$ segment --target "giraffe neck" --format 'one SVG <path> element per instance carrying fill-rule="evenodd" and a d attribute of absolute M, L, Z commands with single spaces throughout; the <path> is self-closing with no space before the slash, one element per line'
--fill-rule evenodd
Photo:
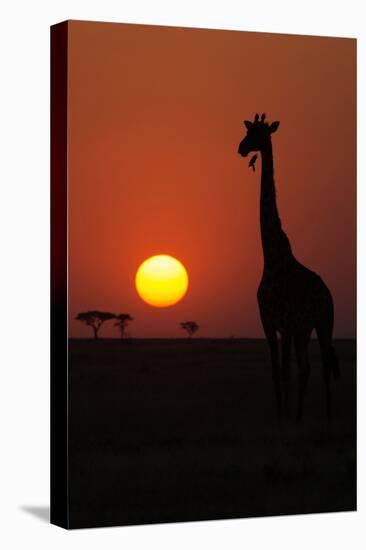
<path fill-rule="evenodd" d="M 262 244 L 265 268 L 269 268 L 274 265 L 284 264 L 289 260 L 293 259 L 290 243 L 282 228 L 277 208 L 274 175 L 272 145 L 270 139 L 268 143 L 261 151 L 262 165 L 260 203 L 260 223 Z"/>

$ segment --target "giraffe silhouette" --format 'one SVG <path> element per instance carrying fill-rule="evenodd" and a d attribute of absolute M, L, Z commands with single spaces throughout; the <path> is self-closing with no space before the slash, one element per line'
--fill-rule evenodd
<path fill-rule="evenodd" d="M 339 373 L 338 363 L 332 343 L 334 312 L 332 295 L 320 276 L 303 265 L 294 257 L 289 240 L 282 228 L 276 202 L 271 135 L 279 128 L 279 122 L 266 123 L 264 114 L 260 117 L 256 114 L 253 122 L 245 120 L 244 124 L 248 132 L 240 144 L 237 152 L 244 157 L 253 152 L 259 152 L 262 160 L 260 200 L 260 225 L 264 262 L 263 274 L 257 293 L 257 297 L 262 325 L 270 350 L 272 365 L 272 375 L 279 418 L 290 415 L 291 349 L 294 344 L 296 358 L 298 366 L 296 420 L 301 423 L 303 417 L 304 401 L 310 370 L 308 355 L 308 347 L 312 331 L 316 331 L 320 346 L 326 392 L 327 421 L 331 420 L 332 410 L 330 382 L 332 374 L 335 379 Z"/>

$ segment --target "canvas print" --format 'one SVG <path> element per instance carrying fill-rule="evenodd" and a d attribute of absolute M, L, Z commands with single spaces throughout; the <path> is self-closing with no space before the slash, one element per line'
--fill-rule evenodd
<path fill-rule="evenodd" d="M 356 43 L 355 39 L 109 23 L 67 21 L 51 28 L 52 292 L 52 424 L 51 521 L 69 528 L 347 511 L 356 510 Z"/>

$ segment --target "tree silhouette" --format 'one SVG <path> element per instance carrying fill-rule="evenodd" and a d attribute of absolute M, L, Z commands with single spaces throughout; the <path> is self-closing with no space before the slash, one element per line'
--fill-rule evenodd
<path fill-rule="evenodd" d="M 94 334 L 94 338 L 98 340 L 99 331 L 101 326 L 104 322 L 115 318 L 115 314 L 109 312 L 93 311 L 88 311 L 86 312 L 81 312 L 77 315 L 75 319 L 85 323 L 88 326 L 92 327 Z"/>
<path fill-rule="evenodd" d="M 120 332 L 121 338 L 122 339 L 125 337 L 126 333 L 126 329 L 129 322 L 133 320 L 133 318 L 130 314 L 126 313 L 122 313 L 115 316 L 115 319 L 117 319 L 117 322 L 113 325 L 118 327 Z"/>
<path fill-rule="evenodd" d="M 185 330 L 190 338 L 194 335 L 194 333 L 198 331 L 199 327 L 199 326 L 196 322 L 192 321 L 187 321 L 185 322 L 181 322 L 180 324 L 181 328 Z"/>

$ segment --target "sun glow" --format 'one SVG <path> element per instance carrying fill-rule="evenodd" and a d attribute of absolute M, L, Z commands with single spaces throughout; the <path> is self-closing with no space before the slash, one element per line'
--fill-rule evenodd
<path fill-rule="evenodd" d="M 156 255 L 145 260 L 140 266 L 137 271 L 135 281 L 136 289 L 141 299 L 150 305 L 157 307 L 167 307 L 172 306 L 179 302 L 186 294 L 188 287 L 188 275 L 186 269 L 180 261 L 169 255 Z"/>

